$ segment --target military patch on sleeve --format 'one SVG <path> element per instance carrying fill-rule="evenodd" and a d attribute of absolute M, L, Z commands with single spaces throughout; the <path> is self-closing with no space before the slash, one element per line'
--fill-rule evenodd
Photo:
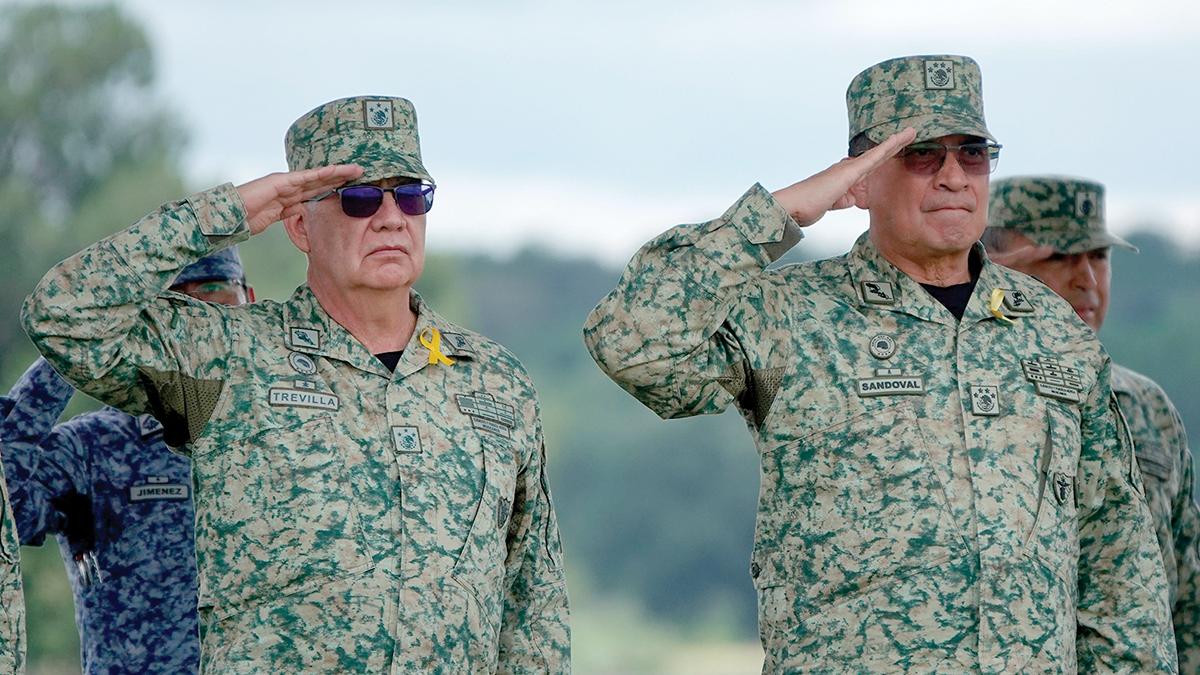
<path fill-rule="evenodd" d="M 483 392 L 474 392 L 469 395 L 459 394 L 455 396 L 460 411 L 471 419 L 473 428 L 490 433 L 509 438 L 516 424 L 514 407 L 498 400 L 490 394 Z"/>
<path fill-rule="evenodd" d="M 392 430 L 394 446 L 397 453 L 408 454 L 414 454 L 423 452 L 418 428 L 414 426 L 393 426 Z"/>
<path fill-rule="evenodd" d="M 171 483 L 169 477 L 159 476 L 149 476 L 144 483 L 132 485 L 129 489 L 129 498 L 131 502 L 158 500 L 187 500 L 190 495 L 190 486 L 182 483 Z"/>
<path fill-rule="evenodd" d="M 864 301 L 874 304 L 887 305 L 891 305 L 895 304 L 895 298 L 892 284 L 887 281 L 860 281 L 861 290 Z"/>
<path fill-rule="evenodd" d="M 1027 315 L 1033 313 L 1034 307 L 1024 292 L 1019 290 L 1007 289 L 1002 289 L 1004 292 L 1003 304 L 1008 314 L 1015 315 Z"/>
<path fill-rule="evenodd" d="M 954 62 L 946 60 L 929 60 L 924 62 L 925 70 L 925 89 L 946 90 L 954 89 L 956 85 L 955 83 Z"/>
<path fill-rule="evenodd" d="M 365 100 L 363 103 L 364 125 L 367 130 L 391 130 L 395 128 L 392 101 L 388 100 Z"/>
<path fill-rule="evenodd" d="M 1074 403 L 1080 402 L 1083 386 L 1080 371 L 1070 367 L 1064 366 L 1056 359 L 1040 356 L 1035 358 L 1022 360 L 1022 366 L 1026 379 L 1034 384 L 1038 394 L 1049 397 Z"/>

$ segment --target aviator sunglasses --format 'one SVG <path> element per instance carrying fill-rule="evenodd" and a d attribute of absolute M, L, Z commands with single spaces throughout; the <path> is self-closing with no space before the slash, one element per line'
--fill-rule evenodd
<path fill-rule="evenodd" d="M 374 215 L 382 205 L 384 194 L 391 192 L 399 209 L 407 215 L 414 216 L 428 213 L 432 207 L 435 185 L 422 183 L 408 183 L 389 188 L 372 185 L 356 185 L 341 187 L 306 200 L 312 202 L 320 201 L 336 193 L 339 198 L 342 211 L 347 216 L 357 218 L 366 218 Z"/>
<path fill-rule="evenodd" d="M 997 166 L 1001 145 L 984 141 L 948 145 L 935 142 L 924 142 L 911 144 L 899 152 L 898 155 L 907 171 L 921 175 L 931 175 L 937 173 L 942 167 L 948 153 L 953 151 L 957 161 L 965 173 L 973 175 L 986 175 L 994 171 Z"/>

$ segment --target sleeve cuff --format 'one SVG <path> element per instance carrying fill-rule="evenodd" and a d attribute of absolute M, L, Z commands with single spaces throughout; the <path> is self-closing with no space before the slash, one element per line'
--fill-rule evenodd
<path fill-rule="evenodd" d="M 206 236 L 222 237 L 238 235 L 245 233 L 248 237 L 248 226 L 246 222 L 246 210 L 239 193 L 232 183 L 226 183 L 217 187 L 191 195 L 187 200 L 198 225 L 200 232 Z"/>
<path fill-rule="evenodd" d="M 738 201 L 725 212 L 721 219 L 733 227 L 750 243 L 761 247 L 772 262 L 780 258 L 803 238 L 802 230 L 786 211 L 760 183 L 755 183 Z"/>

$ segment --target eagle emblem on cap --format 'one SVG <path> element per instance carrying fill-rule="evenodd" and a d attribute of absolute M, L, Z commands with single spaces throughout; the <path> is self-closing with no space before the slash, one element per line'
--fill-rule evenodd
<path fill-rule="evenodd" d="M 363 102 L 364 114 L 364 126 L 368 129 L 394 129 L 395 125 L 393 119 L 392 101 L 388 100 L 367 100 Z"/>
<path fill-rule="evenodd" d="M 925 77 L 927 89 L 955 89 L 954 66 L 952 61 L 944 60 L 931 60 L 925 62 Z"/>

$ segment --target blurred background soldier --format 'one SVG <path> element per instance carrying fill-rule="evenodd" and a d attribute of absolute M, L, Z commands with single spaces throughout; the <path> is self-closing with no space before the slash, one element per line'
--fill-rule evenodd
<path fill-rule="evenodd" d="M 196 572 L 190 460 L 167 449 L 159 422 L 148 414 L 132 416 L 109 407 L 54 426 L 75 390 L 41 358 L 30 367 L 1 403 L 4 414 L 0 427 L 0 438 L 21 544 L 41 546 L 47 533 L 57 534 L 74 596 L 83 670 L 87 673 L 187 673 L 199 669 Z M 235 248 L 226 249 L 184 268 L 170 289 L 203 301 L 237 306 L 253 298 Z"/>
<path fill-rule="evenodd" d="M 585 323 L 585 342 L 602 371 L 664 418 L 720 412 L 736 403 L 761 453 L 761 492 L 751 572 L 759 597 L 765 672 L 977 672 L 1174 670 L 1176 659 L 1166 606 L 1166 584 L 1148 513 L 1131 474 L 1132 454 L 1119 446 L 1109 400 L 1109 360 L 1092 333 L 1073 319 L 1070 306 L 1030 278 L 990 262 L 977 240 L 985 228 L 988 184 L 999 150 L 984 122 L 980 71 L 973 60 L 958 56 L 916 56 L 885 61 L 857 74 L 846 91 L 851 158 L 774 194 L 756 184 L 716 221 L 675 227 L 646 244 Z M 843 257 L 766 270 L 832 207 L 869 209 L 870 228 Z"/>
<path fill-rule="evenodd" d="M 1096 181 L 1060 176 L 1019 176 L 996 181 L 991 188 L 989 223 L 982 240 L 993 260 L 1037 278 L 1069 302 L 1082 320 L 1098 334 L 1108 311 L 1111 276 L 1111 250 L 1114 246 L 1136 251 L 1132 245 L 1106 230 L 1105 187 Z M 1181 673 L 1200 673 L 1200 512 L 1195 501 L 1193 461 L 1180 415 L 1163 390 L 1153 380 L 1115 363 L 1112 370 L 1112 388 L 1132 439 L 1166 569 Z"/>

